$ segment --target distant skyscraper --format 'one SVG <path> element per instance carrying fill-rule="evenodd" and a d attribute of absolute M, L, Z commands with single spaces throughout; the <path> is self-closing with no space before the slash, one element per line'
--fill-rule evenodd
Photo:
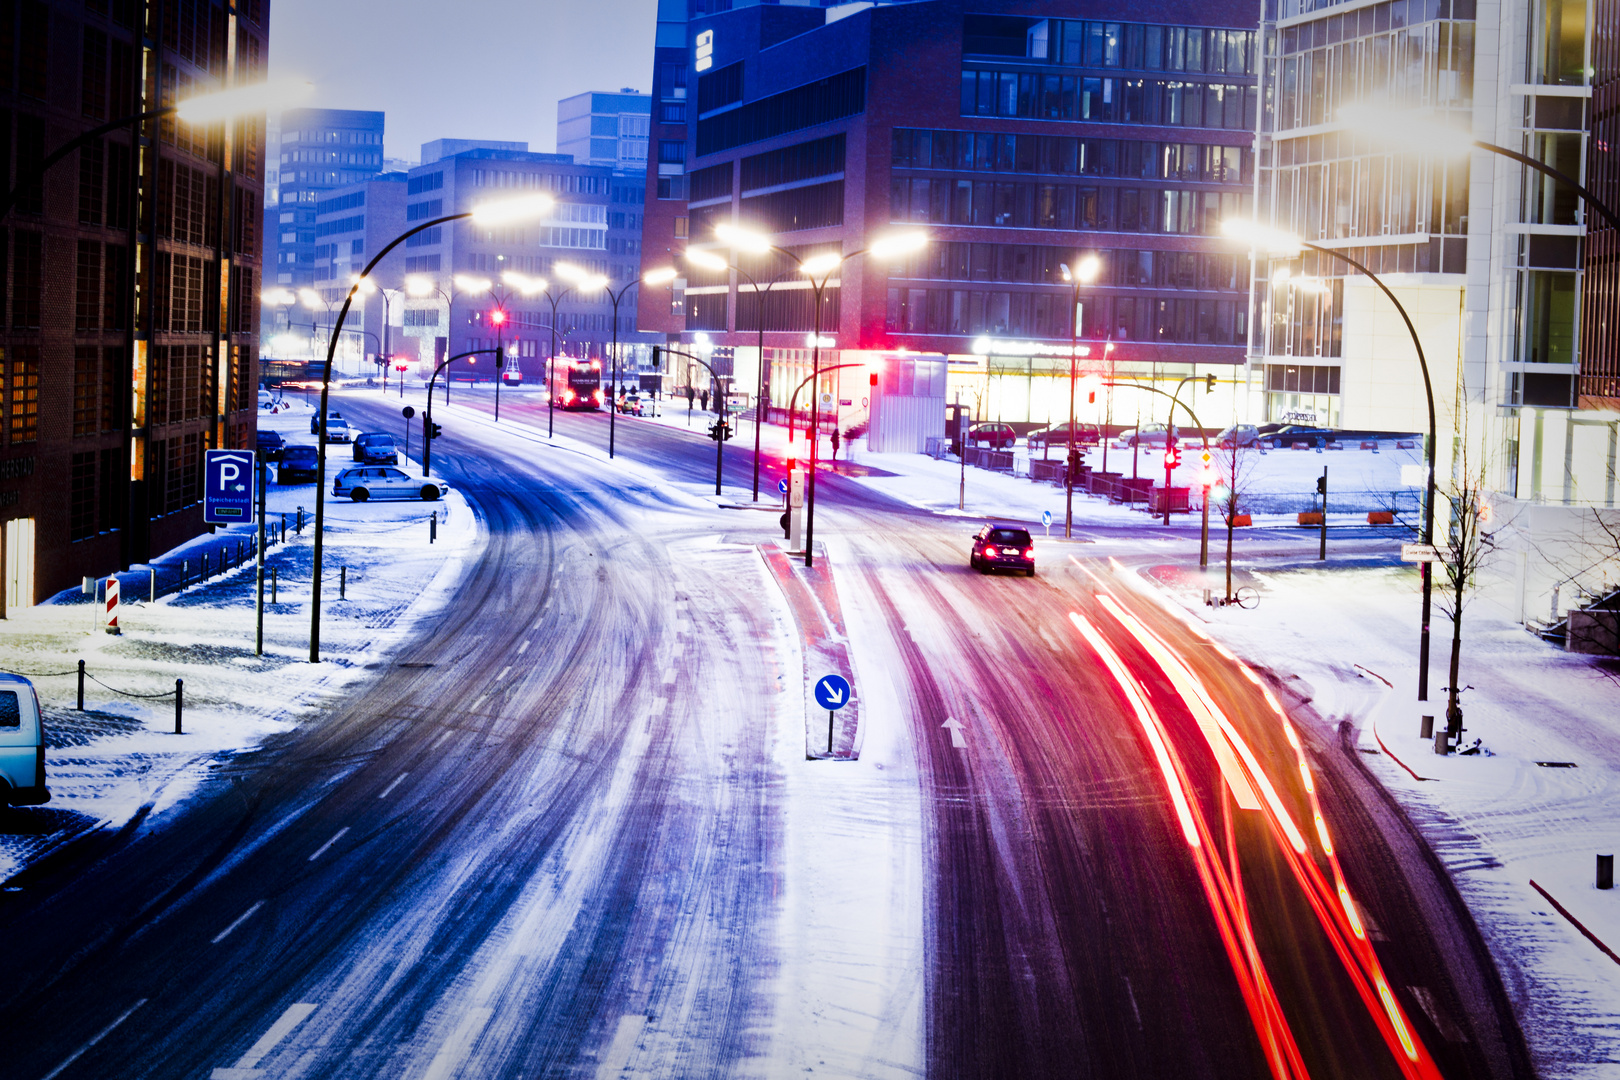
<path fill-rule="evenodd" d="M 267 271 L 266 283 L 294 289 L 313 285 L 315 262 L 315 204 L 333 189 L 369 179 L 383 171 L 384 114 L 380 112 L 324 109 L 289 110 L 281 115 L 277 142 L 268 149 L 276 176 L 266 204 L 266 259 L 273 276 Z"/>
<path fill-rule="evenodd" d="M 571 154 L 576 163 L 606 166 L 621 172 L 645 170 L 651 113 L 651 97 L 628 87 L 616 92 L 587 92 L 563 99 L 558 104 L 557 147 L 559 153 Z"/>

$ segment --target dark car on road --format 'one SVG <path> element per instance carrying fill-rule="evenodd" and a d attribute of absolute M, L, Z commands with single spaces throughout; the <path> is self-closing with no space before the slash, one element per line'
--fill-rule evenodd
<path fill-rule="evenodd" d="M 318 469 L 318 454 L 316 446 L 286 445 L 278 464 L 277 479 L 278 484 L 306 483 L 316 481 Z"/>
<path fill-rule="evenodd" d="M 993 449 L 999 450 L 1008 449 L 1014 446 L 1017 440 L 1016 431 L 1009 425 L 1002 423 L 981 423 L 972 426 L 968 433 L 968 442 L 975 444 L 986 445 Z"/>
<path fill-rule="evenodd" d="M 256 451 L 261 460 L 269 462 L 279 461 L 286 444 L 282 436 L 278 431 L 266 429 L 259 429 L 256 434 Z"/>
<path fill-rule="evenodd" d="M 987 525 L 976 532 L 969 565 L 984 574 L 994 569 L 1008 569 L 1022 571 L 1033 577 L 1035 573 L 1033 541 L 1030 532 L 1019 527 Z"/>
<path fill-rule="evenodd" d="M 1303 442 L 1313 446 L 1322 446 L 1339 434 L 1333 429 L 1311 425 L 1285 425 L 1275 426 L 1267 425 L 1259 429 L 1260 438 L 1271 440 L 1273 446 L 1277 448 L 1288 448 L 1297 442 Z"/>
<path fill-rule="evenodd" d="M 1070 443 L 1070 425 L 1065 422 L 1031 433 L 1028 438 L 1030 449 L 1052 445 L 1062 446 Z M 1100 443 L 1101 434 L 1097 424 L 1077 423 L 1074 428 L 1073 444 L 1080 446 L 1096 445 Z"/>
<path fill-rule="evenodd" d="M 353 460 L 358 463 L 374 465 L 398 465 L 398 448 L 392 435 L 385 433 L 364 433 L 357 436 L 353 443 Z"/>

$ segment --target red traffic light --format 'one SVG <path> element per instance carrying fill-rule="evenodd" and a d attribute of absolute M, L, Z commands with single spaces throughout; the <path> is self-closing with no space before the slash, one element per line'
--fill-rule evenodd
<path fill-rule="evenodd" d="M 793 457 L 786 458 L 786 466 L 789 472 L 790 472 L 797 468 L 797 460 Z"/>
<path fill-rule="evenodd" d="M 499 326 L 505 323 L 507 316 L 504 310 L 496 309 L 490 313 L 490 320 L 492 324 Z"/>
<path fill-rule="evenodd" d="M 1178 448 L 1171 447 L 1166 450 L 1165 457 L 1165 464 L 1167 468 L 1174 468 L 1179 466 L 1180 462 L 1180 453 Z"/>

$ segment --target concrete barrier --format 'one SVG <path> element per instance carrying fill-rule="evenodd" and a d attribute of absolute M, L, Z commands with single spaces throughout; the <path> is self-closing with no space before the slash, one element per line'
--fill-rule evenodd
<path fill-rule="evenodd" d="M 1300 512 L 1297 516 L 1297 524 L 1301 526 L 1321 526 L 1323 523 L 1323 516 L 1321 512 Z"/>
<path fill-rule="evenodd" d="M 1396 522 L 1393 512 L 1387 511 L 1370 511 L 1367 515 L 1367 523 L 1370 525 L 1392 525 Z"/>

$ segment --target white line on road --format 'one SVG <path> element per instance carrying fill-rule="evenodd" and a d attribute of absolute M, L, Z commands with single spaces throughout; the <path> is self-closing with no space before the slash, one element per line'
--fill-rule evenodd
<path fill-rule="evenodd" d="M 307 861 L 312 862 L 316 860 L 349 831 L 349 827 L 345 826 L 340 830 L 310 856 Z"/>
<path fill-rule="evenodd" d="M 513 668 L 509 665 L 503 669 L 497 677 L 498 680 L 504 680 Z"/>
<path fill-rule="evenodd" d="M 408 773 L 402 773 L 394 780 L 378 795 L 378 799 L 383 799 L 393 792 L 396 787 L 408 776 Z M 448 730 L 445 734 L 440 736 L 441 740 L 449 734 Z"/>
<path fill-rule="evenodd" d="M 434 749 L 441 743 L 451 736 L 454 729 L 447 729 L 430 745 L 429 749 Z"/>
<path fill-rule="evenodd" d="M 475 711 L 488 697 L 487 691 L 485 694 L 481 694 L 472 704 L 469 708 L 469 711 Z"/>
<path fill-rule="evenodd" d="M 53 1080 L 70 1065 L 126 1020 L 129 1016 L 146 1003 L 148 999 L 142 998 L 104 1028 L 92 1037 L 63 1061 L 51 1072 L 45 1076 L 42 1080 Z"/>
<path fill-rule="evenodd" d="M 264 902 L 262 900 L 256 902 L 245 912 L 212 939 L 212 943 L 217 944 L 223 940 L 262 907 Z"/>
<path fill-rule="evenodd" d="M 676 680 L 676 670 L 673 666 L 664 671 L 662 680 L 664 684 L 673 684 Z"/>
<path fill-rule="evenodd" d="M 962 732 L 963 725 L 954 718 L 949 718 L 941 726 L 950 730 L 953 748 L 966 748 L 967 744 Z"/>
<path fill-rule="evenodd" d="M 475 1008 L 469 1010 L 460 1023 L 442 1045 L 422 1080 L 445 1080 L 453 1074 L 470 1051 L 476 1037 L 492 1015 L 492 1010 L 487 1008 Z"/>
<path fill-rule="evenodd" d="M 525 640 L 520 643 L 518 651 L 520 655 L 527 651 L 531 644 L 529 640 Z"/>
<path fill-rule="evenodd" d="M 646 1016 L 641 1014 L 621 1015 L 613 1038 L 595 1073 L 597 1080 L 608 1080 L 619 1075 L 627 1065 L 636 1043 L 646 1024 Z"/>
<path fill-rule="evenodd" d="M 211 1074 L 214 1080 L 227 1080 L 256 1075 L 258 1063 L 314 1011 L 317 1005 L 309 1003 L 294 1003 L 288 1007 L 278 1019 L 232 1068 L 216 1068 Z"/>

